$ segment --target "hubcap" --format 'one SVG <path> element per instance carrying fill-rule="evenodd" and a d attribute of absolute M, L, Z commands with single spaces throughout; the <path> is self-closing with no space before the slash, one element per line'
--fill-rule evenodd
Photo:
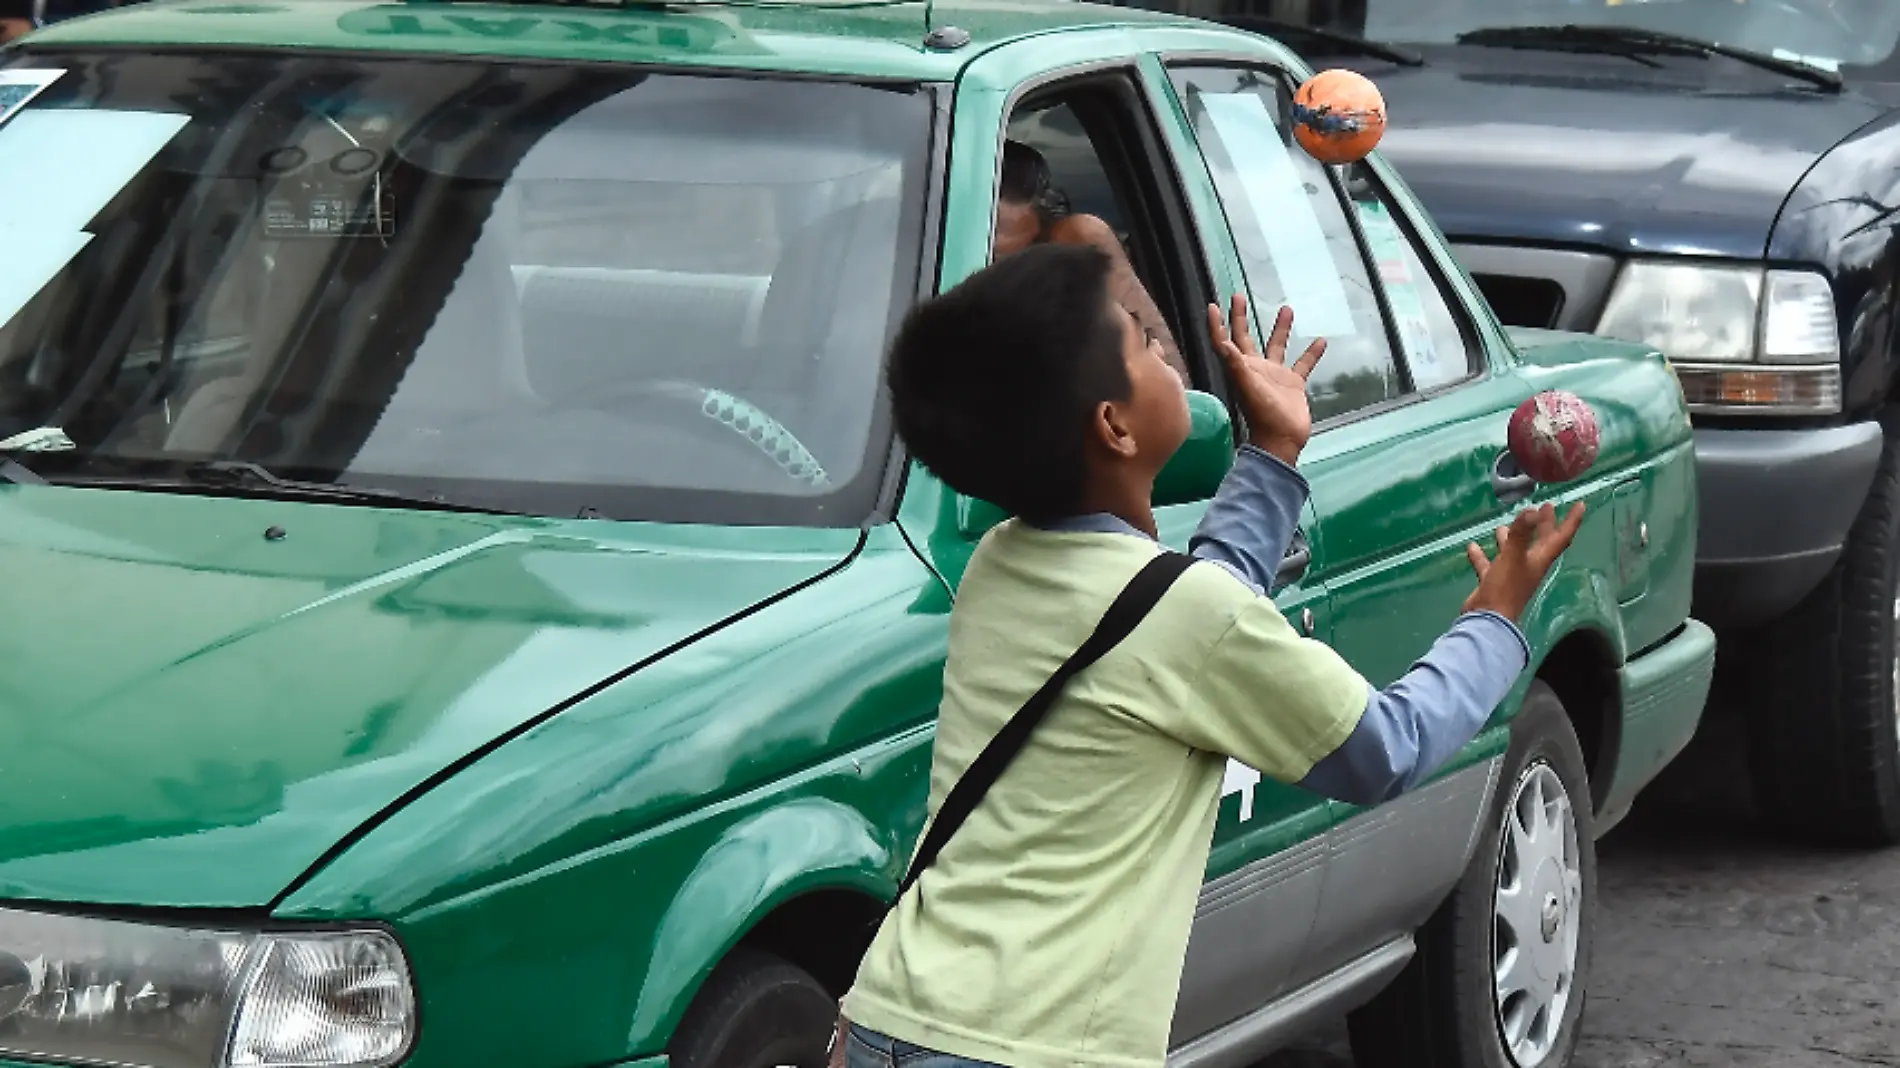
<path fill-rule="evenodd" d="M 1534 763 L 1520 776 L 1506 809 L 1494 896 L 1494 940 L 1495 1011 L 1504 1045 L 1519 1068 L 1533 1068 L 1550 1056 L 1575 984 L 1582 890 L 1577 833 L 1571 802 L 1560 778 L 1548 764 Z"/>

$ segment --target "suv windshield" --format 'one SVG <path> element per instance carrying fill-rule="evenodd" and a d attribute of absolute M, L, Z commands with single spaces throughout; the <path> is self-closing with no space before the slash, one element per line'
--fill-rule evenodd
<path fill-rule="evenodd" d="M 1352 31 L 1376 40 L 1428 43 L 1453 41 L 1459 34 L 1481 28 L 1570 24 L 1619 26 L 1671 33 L 1834 69 L 1843 65 L 1876 66 L 1891 56 L 1900 33 L 1900 5 L 1890 0 L 1363 0 L 1363 19 L 1353 19 Z M 1341 10 L 1355 5 L 1344 1 L 1336 5 Z"/>
<path fill-rule="evenodd" d="M 855 525 L 871 510 L 890 448 L 877 371 L 895 317 L 917 292 L 932 111 L 925 89 L 587 67 L 305 55 L 40 53 L 13 56 L 0 70 L 0 234 L 0 448 L 49 482 L 163 482 L 219 462 L 250 465 L 282 480 L 379 488 L 406 497 L 533 514 L 713 522 Z"/>

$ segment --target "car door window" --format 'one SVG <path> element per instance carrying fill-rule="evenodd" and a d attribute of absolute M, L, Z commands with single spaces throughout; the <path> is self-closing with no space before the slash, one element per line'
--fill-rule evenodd
<path fill-rule="evenodd" d="M 1478 367 L 1476 333 L 1455 297 L 1449 295 L 1441 274 L 1432 267 L 1416 231 L 1365 163 L 1344 168 L 1345 184 L 1390 311 L 1410 383 L 1416 390 L 1434 390 L 1469 377 Z"/>
<path fill-rule="evenodd" d="M 1155 331 L 1168 357 L 1193 385 L 1205 384 L 1214 362 L 1203 319 L 1205 269 L 1183 223 L 1185 218 L 1154 126 L 1131 79 L 1123 73 L 1089 75 L 1039 89 L 1018 102 L 1009 115 L 1006 136 L 1021 165 L 1030 158 L 1046 170 L 1047 187 L 1036 196 L 1049 239 L 1072 239 L 1100 227 L 1134 276 L 1139 292 L 1127 290 L 1122 294 L 1139 320 Z M 1055 238 L 1059 226 L 1070 236 Z"/>
<path fill-rule="evenodd" d="M 1408 386 L 1396 360 L 1382 307 L 1354 225 L 1326 168 L 1296 146 L 1285 118 L 1291 93 L 1281 77 L 1265 70 L 1187 65 L 1171 70 L 1171 78 L 1189 117 L 1237 246 L 1252 300 L 1264 331 L 1282 304 L 1294 310 L 1293 349 L 1297 351 L 1317 336 L 1327 339 L 1327 355 L 1310 379 L 1309 390 L 1315 420 L 1330 419 L 1401 396 Z"/>

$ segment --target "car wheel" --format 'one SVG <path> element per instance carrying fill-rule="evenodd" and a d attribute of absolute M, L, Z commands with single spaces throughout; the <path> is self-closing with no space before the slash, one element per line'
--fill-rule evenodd
<path fill-rule="evenodd" d="M 1900 656 L 1897 652 L 1900 612 L 1896 543 L 1900 543 L 1900 458 L 1891 429 L 1867 499 L 1837 563 L 1817 589 L 1788 614 L 1749 638 L 1736 666 L 1744 678 L 1748 704 L 1751 777 L 1761 814 L 1768 822 L 1805 839 L 1871 847 L 1900 843 Z"/>
<path fill-rule="evenodd" d="M 1577 1041 L 1592 941 L 1595 906 L 1594 825 L 1587 774 L 1580 746 L 1560 699 L 1543 682 L 1534 682 L 1511 728 L 1512 743 L 1500 770 L 1497 789 L 1471 863 L 1456 888 L 1416 936 L 1418 952 L 1387 989 L 1349 1017 L 1350 1042 L 1358 1068 L 1559 1068 L 1568 1063 Z"/>
<path fill-rule="evenodd" d="M 837 1018 L 838 1002 L 809 973 L 774 955 L 742 945 L 731 952 L 714 971 L 685 1014 L 668 1054 L 675 1068 L 826 1068 L 829 1042 Z"/>

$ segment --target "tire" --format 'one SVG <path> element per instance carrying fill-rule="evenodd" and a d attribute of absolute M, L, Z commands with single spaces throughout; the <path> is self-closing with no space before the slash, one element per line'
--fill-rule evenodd
<path fill-rule="evenodd" d="M 1897 547 L 1900 542 L 1900 452 L 1894 444 L 1897 427 L 1889 416 L 1887 439 L 1868 495 L 1839 560 L 1817 588 L 1785 616 L 1743 640 L 1737 666 L 1747 695 L 1750 779 L 1764 821 L 1807 842 L 1878 848 L 1900 842 L 1900 680 L 1896 678 Z"/>
<path fill-rule="evenodd" d="M 1417 954 L 1385 990 L 1347 1019 L 1351 1046 L 1358 1068 L 1563 1068 L 1577 1044 L 1593 937 L 1596 902 L 1596 860 L 1589 786 L 1583 754 L 1561 701 L 1546 684 L 1534 681 L 1511 729 L 1512 741 L 1500 770 L 1497 788 L 1470 865 L 1451 894 L 1416 935 Z M 1517 965 L 1506 973 L 1535 985 L 1500 999 L 1496 977 L 1501 952 L 1514 952 Z M 1540 809 L 1551 819 L 1528 839 L 1506 833 L 1525 814 Z M 1530 912 L 1500 904 L 1503 883 L 1529 888 Z M 1542 856 L 1527 872 L 1522 861 Z"/>
<path fill-rule="evenodd" d="M 838 1003 L 810 974 L 777 956 L 745 946 L 736 947 L 713 972 L 683 1018 L 670 1049 L 670 1064 L 676 1068 L 777 1068 L 780 1064 L 797 1068 L 826 1068 L 829 1041 L 837 1019 Z"/>

